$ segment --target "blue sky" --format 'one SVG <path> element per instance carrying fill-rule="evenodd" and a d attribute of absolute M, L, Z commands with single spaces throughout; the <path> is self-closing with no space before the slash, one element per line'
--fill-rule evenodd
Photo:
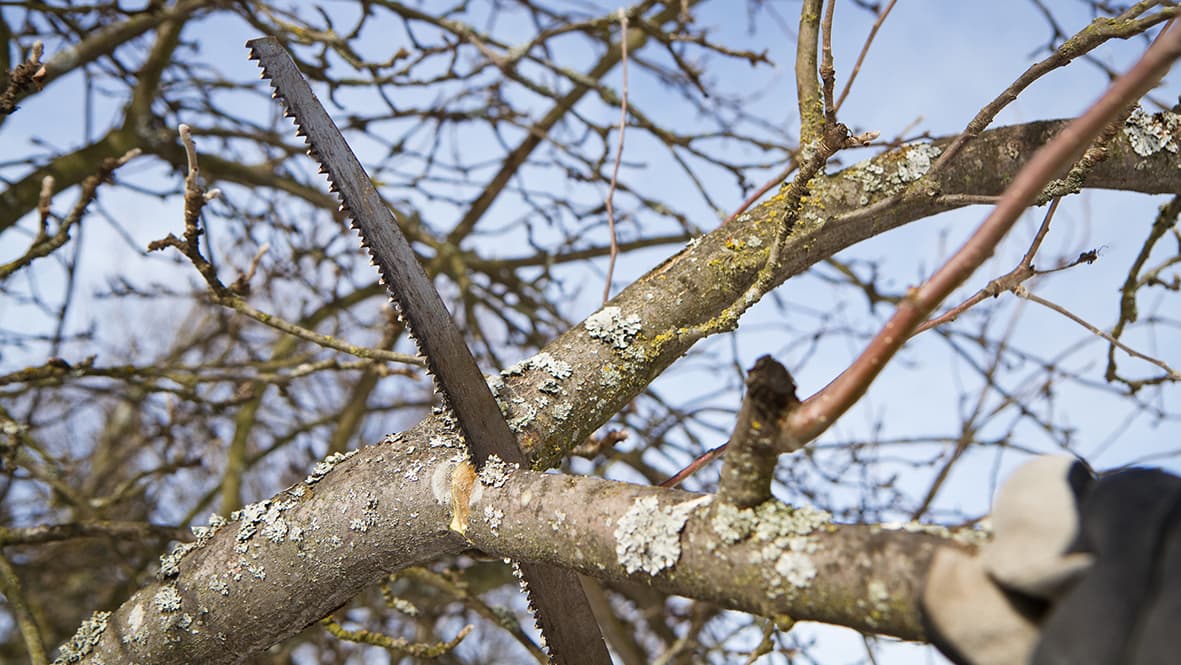
<path fill-rule="evenodd" d="M 1030 1 L 1000 0 L 991 3 L 916 0 L 899 3 L 879 34 L 840 118 L 854 129 L 881 131 L 882 137 L 953 134 L 1036 58 L 1044 57 L 1050 30 Z M 1031 288 L 1105 329 L 1116 319 L 1117 288 L 1163 198 L 1113 192 L 1088 192 L 1063 202 L 1044 252 L 1047 257 L 1101 247 L 1099 262 L 1036 282 Z M 963 409 L 956 390 L 978 381 L 954 365 L 949 348 L 930 333 L 916 340 L 855 408 L 820 443 L 954 430 Z M 712 26 L 716 37 L 737 47 L 767 51 L 775 66 L 757 68 L 713 56 L 711 76 L 730 91 L 759 91 L 749 103 L 771 120 L 796 133 L 793 39 L 770 19 L 751 27 L 739 3 L 713 2 L 696 13 L 696 23 Z M 180 202 L 111 191 L 104 194 L 100 206 L 122 221 L 131 242 L 102 221 L 88 225 L 83 266 L 97 275 L 131 274 L 148 282 L 182 278 L 196 284 L 192 270 L 141 252 L 150 240 L 181 230 Z M 734 359 L 744 369 L 763 353 L 776 353 L 795 373 L 802 392 L 811 393 L 836 375 L 861 349 L 857 342 L 841 335 L 820 343 L 804 364 L 791 335 L 792 325 L 768 298 L 744 318 L 739 338 L 722 337 L 703 343 L 700 353 Z M 1107 449 L 1093 460 L 1100 466 L 1125 465 L 1177 444 L 1178 423 L 1138 417 L 1127 423 L 1123 402 L 1092 390 L 1064 387 L 1057 403 L 1065 419 L 1077 427 L 1080 450 Z M 985 208 L 973 207 L 916 223 L 853 248 L 838 258 L 878 261 L 889 284 L 900 290 L 924 276 L 985 216 Z M 81 117 L 82 81 L 75 75 L 26 101 L 0 130 L 0 145 L 22 154 L 35 136 L 57 145 L 77 145 L 87 139 Z M 1040 80 L 1002 113 L 996 125 L 1078 115 L 1103 90 L 1107 78 L 1091 64 L 1079 61 Z M 624 150 L 624 178 L 635 187 L 664 193 L 686 191 L 677 201 L 698 227 L 707 230 L 716 225 L 719 211 L 711 210 L 659 148 L 632 131 Z M 827 312 L 854 329 L 867 332 L 890 312 L 886 308 L 870 316 L 863 301 L 846 292 L 837 302 L 821 281 L 804 275 L 777 290 L 791 316 L 809 317 L 808 311 Z M 257 71 L 241 44 L 256 34 L 239 20 L 222 18 L 203 22 L 185 34 L 199 44 L 203 58 L 235 80 L 257 80 Z M 979 514 L 986 509 L 995 479 L 1022 458 L 986 453 L 957 468 L 936 507 Z M 720 380 L 737 387 L 737 374 L 719 378 L 692 358 L 683 360 L 653 387 L 681 402 L 733 407 L 738 394 L 715 394 Z M 1052 355 L 1090 337 L 1087 332 L 1058 315 L 1026 304 L 1013 338 L 1024 347 Z M 846 2 L 838 7 L 834 49 L 839 88 L 872 22 L 872 16 Z M 1013 266 L 1040 219 L 1040 211 L 1028 215 L 998 253 L 952 300 L 957 301 Z M 689 122 L 682 102 L 644 76 L 631 79 L 631 101 L 658 120 Z M 104 321 L 104 343 L 118 345 L 131 315 L 117 304 L 85 301 L 77 303 L 74 322 Z M 602 266 L 570 269 L 586 285 L 569 307 L 575 321 L 596 310 L 602 281 Z M 616 291 L 678 249 L 663 246 L 624 257 L 616 271 Z M 1132 331 L 1126 342 L 1181 366 L 1181 344 Z M 1117 69 L 1124 69 L 1145 47 L 1141 39 L 1105 44 L 1096 56 Z M 1097 381 L 1102 379 L 1104 345 L 1093 339 L 1067 363 Z M 701 169 L 716 202 L 731 209 L 743 199 L 732 181 L 707 168 Z M 1071 33 L 1089 22 L 1083 2 L 1052 2 L 1065 29 Z M 0 299 L 0 317 L 5 328 L 33 325 L 39 314 Z M 832 639 L 829 663 L 857 662 L 863 655 L 858 639 Z M 143 159 L 127 167 L 123 177 L 141 182 L 169 176 L 157 163 Z M 510 194 L 495 206 L 486 224 L 493 228 L 516 219 L 520 201 Z M 1176 300 L 1152 293 L 1141 302 L 1141 310 L 1181 319 Z M 425 219 L 445 229 L 460 211 L 422 201 Z M 594 55 L 573 43 L 555 56 L 573 69 L 583 69 Z M 457 136 L 474 160 L 476 153 L 499 154 L 488 137 Z M 519 240 L 486 239 L 486 254 L 513 256 L 521 251 Z M 91 137 L 101 134 L 117 105 L 100 97 Z M 613 122 L 618 110 L 591 99 L 579 109 L 604 122 Z M 148 313 L 166 335 L 185 305 Z M 375 53 L 395 49 L 400 37 L 396 32 L 365 37 Z M 1016 306 L 1006 297 L 987 324 L 994 329 L 1008 325 Z M 799 2 L 769 3 L 794 31 Z M 21 252 L 25 238 L 5 233 L 0 260 Z M 276 110 L 256 99 L 242 102 L 261 121 Z M 44 268 L 40 288 L 60 287 L 60 274 Z M 1022 390 L 1022 367 L 1004 375 L 1012 390 Z M 0 360 L 10 370 L 25 363 L 20 353 L 8 352 Z M 1038 431 L 1026 432 L 1031 449 L 1050 450 Z M 917 662 L 908 646 L 885 662 Z M 873 151 L 840 155 L 843 165 L 871 155 Z M 1179 403 L 1175 386 L 1163 392 L 1163 403 Z M 1177 73 L 1161 99 L 1175 99 Z M 329 9 L 347 11 L 350 3 L 324 3 Z M 903 473 L 899 468 L 883 466 L 879 473 Z M 9 167 L 3 175 L 18 175 L 21 167 Z M 550 175 L 556 192 L 566 185 Z M 751 175 L 757 183 L 771 173 Z M 57 200 L 62 209 L 72 197 Z"/>

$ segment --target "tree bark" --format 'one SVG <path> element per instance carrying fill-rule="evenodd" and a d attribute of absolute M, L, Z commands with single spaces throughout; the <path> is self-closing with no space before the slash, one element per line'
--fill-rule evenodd
<path fill-rule="evenodd" d="M 835 623 L 912 640 L 923 639 L 916 604 L 927 564 L 935 546 L 959 542 L 939 529 L 833 525 L 814 511 L 789 508 L 772 500 L 746 512 L 714 504 L 710 496 L 601 480 L 489 466 L 476 478 L 446 417 L 432 416 L 405 432 L 317 470 L 309 480 L 239 512 L 237 518 L 165 562 L 161 580 L 145 587 L 110 615 L 97 614 L 66 647 L 82 662 L 231 663 L 300 631 L 388 573 L 476 546 L 492 554 L 571 567 L 594 577 L 638 582 L 742 611 Z M 785 213 L 780 198 L 772 197 L 752 211 L 698 239 L 627 288 L 604 308 L 551 342 L 544 351 L 491 381 L 534 468 L 554 466 L 701 338 L 689 330 L 711 320 L 743 294 L 765 262 Z M 776 285 L 849 246 L 890 229 L 1001 192 L 1023 161 L 1066 123 L 1050 120 L 985 132 L 933 178 L 922 177 L 945 141 L 899 148 L 814 182 L 784 249 Z M 1143 157 L 1132 148 L 1132 134 L 1118 132 L 1107 157 L 1088 177 L 1087 186 L 1153 193 L 1181 193 L 1180 155 L 1165 149 Z"/>

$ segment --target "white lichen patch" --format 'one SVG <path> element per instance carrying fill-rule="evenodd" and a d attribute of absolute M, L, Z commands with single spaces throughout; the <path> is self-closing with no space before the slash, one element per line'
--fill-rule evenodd
<path fill-rule="evenodd" d="M 1163 150 L 1172 153 L 1177 153 L 1181 145 L 1176 138 L 1181 126 L 1181 115 L 1169 112 L 1163 112 L 1152 114 L 1146 112 L 1138 105 L 1125 121 L 1124 132 L 1134 152 L 1143 157 L 1148 157 Z"/>
<path fill-rule="evenodd" d="M 557 510 L 555 513 L 555 518 L 551 525 L 552 530 L 556 532 L 560 530 L 564 525 L 568 514 L 561 510 Z"/>
<path fill-rule="evenodd" d="M 513 405 L 510 411 L 513 416 L 508 420 L 508 424 L 511 430 L 518 433 L 524 431 L 533 422 L 537 415 L 538 411 L 537 407 L 524 398 L 515 398 L 511 401 Z"/>
<path fill-rule="evenodd" d="M 144 621 L 146 614 L 142 603 L 137 602 L 128 614 L 126 625 L 128 633 L 133 634 L 137 633 L 144 628 Z"/>
<path fill-rule="evenodd" d="M 297 498 L 291 492 L 289 497 L 278 501 L 265 500 L 250 504 L 231 514 L 231 520 L 238 521 L 239 527 L 236 537 L 237 543 L 234 548 L 237 553 L 245 553 L 249 548 L 249 544 L 256 533 L 260 533 L 266 539 L 275 543 L 285 542 L 291 528 L 283 516 L 284 512 L 297 505 Z"/>
<path fill-rule="evenodd" d="M 550 409 L 550 414 L 553 419 L 560 422 L 566 420 L 570 415 L 573 408 L 571 403 L 567 402 L 559 402 Z"/>
<path fill-rule="evenodd" d="M 336 465 L 352 456 L 358 452 L 354 449 L 344 453 L 334 453 L 328 456 L 323 460 L 315 465 L 311 474 L 306 477 L 304 482 L 308 485 L 313 485 L 330 472 Z"/>
<path fill-rule="evenodd" d="M 804 553 L 792 551 L 788 551 L 781 554 L 775 564 L 775 570 L 784 581 L 797 588 L 806 588 L 815 577 L 818 572 L 810 556 Z"/>
<path fill-rule="evenodd" d="M 482 485 L 499 488 L 502 487 L 514 471 L 519 468 L 518 464 L 514 463 L 510 465 L 498 456 L 494 454 L 488 457 L 478 475 L 478 479 Z"/>
<path fill-rule="evenodd" d="M 484 518 L 489 527 L 494 534 L 496 533 L 502 523 L 504 516 L 504 512 L 491 505 L 485 505 L 483 511 Z"/>
<path fill-rule="evenodd" d="M 960 528 L 952 529 L 941 525 L 916 522 L 886 522 L 870 526 L 871 532 L 892 531 L 902 531 L 910 533 L 922 533 L 953 540 L 968 545 L 980 546 L 992 540 L 992 532 L 987 520 L 983 520 L 976 528 Z"/>
<path fill-rule="evenodd" d="M 417 482 L 419 478 L 419 474 L 424 467 L 424 463 L 416 460 L 408 464 L 403 471 L 403 477 L 410 482 Z"/>
<path fill-rule="evenodd" d="M 515 364 L 501 373 L 503 376 L 524 374 L 526 370 L 539 370 L 545 372 L 555 379 L 565 380 L 573 375 L 573 368 L 568 362 L 555 358 L 547 352 L 542 352 Z"/>
<path fill-rule="evenodd" d="M 355 531 L 366 532 L 369 528 L 377 525 L 379 516 L 377 508 L 379 502 L 377 496 L 369 495 L 363 508 L 361 518 L 357 519 L 353 519 L 350 523 L 350 529 Z"/>
<path fill-rule="evenodd" d="M 880 580 L 870 580 L 867 588 L 868 594 L 868 599 L 872 605 L 872 609 L 878 612 L 882 612 L 889 609 L 890 594 L 887 585 Z"/>
<path fill-rule="evenodd" d="M 844 172 L 844 176 L 861 184 L 862 194 L 860 201 L 862 205 L 869 204 L 870 194 L 893 195 L 902 190 L 904 186 L 919 179 L 929 171 L 934 161 L 941 153 L 941 149 L 928 143 L 919 143 L 902 147 L 898 153 L 871 159 L 852 166 Z"/>
<path fill-rule="evenodd" d="M 198 546 L 196 542 L 176 543 L 169 552 L 160 556 L 160 568 L 157 574 L 157 579 L 164 580 L 178 576 L 180 572 L 179 565 L 182 559 L 191 551 L 197 549 Z"/>
<path fill-rule="evenodd" d="M 203 546 L 227 523 L 226 519 L 217 513 L 211 513 L 208 522 L 207 526 L 196 525 L 191 528 L 192 532 L 197 539 L 197 544 Z M 303 495 L 302 491 L 295 495 L 298 497 Z M 300 487 L 298 489 L 302 490 L 304 488 Z"/>
<path fill-rule="evenodd" d="M 797 589 L 806 587 L 817 576 L 817 569 L 811 555 L 818 550 L 818 543 L 814 535 L 816 531 L 829 525 L 831 521 L 831 514 L 811 507 L 791 507 L 771 499 L 755 508 L 738 508 L 730 504 L 720 503 L 715 506 L 710 525 L 723 544 L 731 545 L 749 539 L 757 546 L 750 555 L 750 562 L 756 564 L 770 564 L 775 576 L 771 581 L 771 590 L 782 590 L 785 585 Z"/>
<path fill-rule="evenodd" d="M 153 597 L 153 603 L 157 610 L 163 613 L 172 613 L 180 610 L 182 606 L 182 599 L 174 584 L 168 584 L 160 588 Z"/>
<path fill-rule="evenodd" d="M 266 500 L 255 503 L 249 504 L 231 514 L 231 520 L 239 521 L 239 529 L 235 539 L 242 545 L 235 547 L 245 547 L 245 543 L 249 541 L 257 531 L 257 526 L 267 511 L 270 501 Z"/>
<path fill-rule="evenodd" d="M 395 597 L 390 600 L 390 606 L 394 609 L 408 616 L 413 617 L 418 616 L 419 611 L 415 605 L 411 602 L 402 598 Z"/>
<path fill-rule="evenodd" d="M 439 435 L 432 436 L 428 441 L 428 448 L 459 448 L 462 444 L 458 436 L 453 434 L 449 436 Z"/>
<path fill-rule="evenodd" d="M 161 580 L 168 579 L 179 575 L 179 566 L 182 559 L 190 552 L 206 545 L 210 541 L 220 528 L 226 524 L 226 520 L 218 514 L 214 513 L 210 515 L 209 526 L 193 526 L 191 530 L 196 538 L 195 542 L 183 543 L 178 543 L 167 553 L 161 556 L 160 567 L 156 577 Z"/>
<path fill-rule="evenodd" d="M 831 524 L 831 513 L 810 506 L 792 507 L 776 501 L 768 501 L 755 508 L 756 516 L 755 537 L 762 541 L 776 538 L 811 534 L 818 529 Z"/>
<path fill-rule="evenodd" d="M 614 388 L 619 385 L 623 377 L 619 369 L 615 365 L 608 364 L 600 368 L 599 379 L 602 386 L 606 388 Z"/>
<path fill-rule="evenodd" d="M 262 520 L 262 525 L 260 531 L 261 535 L 271 542 L 280 543 L 285 540 L 289 531 L 289 527 L 287 521 L 282 517 L 281 510 L 278 504 L 272 504 L 267 513 Z"/>
<path fill-rule="evenodd" d="M 93 612 L 90 618 L 83 621 L 74 635 L 59 648 L 59 655 L 52 665 L 61 665 L 80 662 L 91 653 L 93 649 L 99 642 L 107 627 L 111 612 L 107 611 Z"/>
<path fill-rule="evenodd" d="M 750 509 L 740 509 L 732 504 L 719 502 L 715 507 L 711 524 L 714 531 L 726 544 L 733 544 L 745 539 L 753 532 L 755 521 L 755 511 Z"/>
<path fill-rule="evenodd" d="M 676 564 L 681 554 L 680 535 L 689 517 L 696 508 L 709 500 L 708 496 L 669 506 L 662 507 L 656 496 L 647 496 L 635 500 L 627 512 L 619 519 L 614 535 L 617 562 L 630 574 L 640 570 L 654 575 Z"/>
<path fill-rule="evenodd" d="M 887 615 L 890 611 L 890 596 L 888 587 L 882 580 L 873 579 L 867 585 L 865 597 L 857 600 L 856 606 L 863 610 L 865 619 L 867 624 L 874 627 L 878 626 L 878 618 Z"/>
<path fill-rule="evenodd" d="M 616 306 L 605 307 L 588 317 L 583 324 L 592 338 L 598 339 L 616 349 L 621 350 L 627 349 L 642 329 L 642 325 L 639 316 L 635 315 L 624 317 L 620 308 Z"/>

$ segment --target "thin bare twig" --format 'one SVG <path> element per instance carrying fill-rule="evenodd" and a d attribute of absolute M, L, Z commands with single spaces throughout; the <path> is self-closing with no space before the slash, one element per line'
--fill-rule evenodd
<path fill-rule="evenodd" d="M 941 315 L 930 319 L 915 329 L 912 337 L 933 328 L 955 320 L 959 315 L 988 298 L 995 297 L 1004 292 L 1012 289 L 1036 274 L 1033 264 L 1033 259 L 1040 247 L 1049 229 L 1050 223 L 1057 209 L 1061 199 L 1056 197 L 1051 204 L 1030 246 L 1016 267 L 1008 273 L 990 281 L 986 286 L 961 303 Z"/>
<path fill-rule="evenodd" d="M 836 105 L 834 101 L 835 71 L 831 47 L 832 28 L 835 6 L 835 0 L 828 1 L 822 25 L 822 49 L 821 62 L 819 71 L 821 76 L 824 104 L 825 124 L 830 125 L 837 123 L 836 110 Z"/>
<path fill-rule="evenodd" d="M 19 577 L 7 558 L 0 552 L 0 588 L 7 600 L 7 604 L 11 607 L 19 630 L 24 641 L 31 665 L 45 665 L 49 663 L 40 628 L 21 588 Z"/>
<path fill-rule="evenodd" d="M 0 94 L 0 118 L 9 115 L 17 109 L 17 101 L 25 92 L 33 87 L 40 88 L 46 75 L 46 69 L 41 60 L 43 53 L 43 43 L 39 40 L 34 42 L 28 59 L 20 64 L 9 73 L 7 86 Z"/>
<path fill-rule="evenodd" d="M 612 173 L 606 198 L 606 209 L 610 240 L 610 251 L 603 295 L 603 304 L 609 301 L 613 274 L 618 254 L 618 246 L 614 211 L 613 198 L 617 185 L 623 150 L 628 111 L 628 61 L 627 42 L 628 20 L 625 9 L 620 8 L 618 12 L 621 35 L 620 43 L 621 53 L 620 57 L 621 75 L 621 92 L 619 130 L 618 140 Z"/>
<path fill-rule="evenodd" d="M 1156 218 L 1137 256 L 1134 260 L 1120 289 L 1121 296 L 1119 317 L 1112 329 L 1111 336 L 1117 339 L 1121 337 L 1127 325 L 1135 322 L 1139 315 L 1136 299 L 1137 290 L 1146 282 L 1141 277 L 1141 272 L 1158 241 L 1171 229 L 1175 226 L 1181 213 L 1181 196 L 1175 196 L 1159 210 Z M 1110 345 L 1108 351 L 1108 355 L 1105 376 L 1108 381 L 1124 381 L 1134 390 L 1137 386 L 1136 382 L 1131 382 L 1120 377 L 1117 371 L 1115 359 L 1115 345 Z"/>
<path fill-rule="evenodd" d="M 896 4 L 897 0 L 890 0 L 890 2 L 881 10 L 870 31 L 854 65 L 849 75 L 840 95 L 835 104 L 835 110 L 839 111 L 850 91 L 852 85 L 858 74 L 871 45 L 878 32 L 885 20 Z"/>
<path fill-rule="evenodd" d="M 1181 29 L 1170 25 L 1132 68 L 1112 84 L 1098 101 L 1035 154 L 1016 176 L 996 207 L 967 242 L 923 285 L 909 292 L 894 314 L 849 368 L 790 415 L 787 429 L 795 441 L 810 441 L 823 432 L 857 401 L 893 355 L 898 351 L 921 321 L 990 256 L 999 242 L 1055 174 L 1078 157 L 1120 113 L 1157 83 L 1181 54 Z"/>
<path fill-rule="evenodd" d="M 944 151 L 928 173 L 928 177 L 938 172 L 955 157 L 967 142 L 978 136 L 1007 105 L 1016 99 L 1021 92 L 1038 79 L 1049 72 L 1068 64 L 1076 58 L 1096 48 L 1110 39 L 1131 37 L 1173 17 L 1179 11 L 1175 8 L 1162 8 L 1159 12 L 1143 18 L 1121 17 L 1117 20 L 1109 17 L 1099 17 L 1073 37 L 1067 40 L 1051 55 L 1028 68 L 1006 89 L 977 113 L 964 130 Z"/>
<path fill-rule="evenodd" d="M 1018 285 L 1012 289 L 1015 295 L 1048 308 L 1068 318 L 1082 326 L 1095 335 L 1105 340 L 1134 357 L 1159 367 L 1167 373 L 1166 379 L 1173 381 L 1181 380 L 1181 374 L 1162 361 L 1158 359 L 1139 352 L 1065 308 L 1057 304 L 1034 295 L 1023 286 Z"/>

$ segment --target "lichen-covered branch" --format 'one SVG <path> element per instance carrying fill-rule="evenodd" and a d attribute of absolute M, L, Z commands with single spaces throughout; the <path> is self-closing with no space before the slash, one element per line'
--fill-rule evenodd
<path fill-rule="evenodd" d="M 460 550 L 468 545 L 448 529 L 449 473 L 440 476 L 437 446 L 455 438 L 436 417 L 419 423 L 402 441 L 365 449 L 350 464 L 297 494 L 282 494 L 242 515 L 256 526 L 238 522 L 185 560 L 174 582 L 147 586 L 112 615 L 89 623 L 91 629 L 110 623 L 115 630 L 98 635 L 102 653 L 113 654 L 132 647 L 168 662 L 178 654 L 224 654 L 227 647 L 245 652 L 265 647 L 316 620 L 386 572 Z M 492 382 L 512 425 L 536 467 L 553 466 L 690 347 L 680 330 L 709 320 L 745 291 L 766 260 L 765 244 L 777 237 L 782 205 L 774 198 L 730 224 L 697 240 L 623 291 L 610 304 Z M 993 130 L 965 147 L 958 165 L 993 164 L 994 169 L 946 169 L 934 183 L 919 182 L 939 144 L 905 147 L 814 182 L 799 226 L 787 240 L 777 283 L 862 239 L 946 208 L 928 195 L 900 194 L 917 181 L 924 190 L 997 194 L 1023 158 L 1065 124 L 1057 121 Z M 895 594 L 876 585 L 845 589 L 797 597 L 793 603 L 763 596 L 748 609 L 763 612 L 793 611 L 798 617 L 839 621 L 906 637 L 919 637 L 913 605 L 896 615 L 889 614 Z M 1162 138 L 1157 148 L 1141 155 L 1130 140 L 1140 136 L 1132 126 L 1115 137 L 1109 159 L 1096 165 L 1088 180 L 1091 186 L 1129 187 L 1148 192 L 1176 191 L 1179 159 Z M 885 584 L 917 584 L 923 559 L 908 548 L 929 552 L 935 541 L 906 534 L 881 535 L 864 528 L 837 529 L 859 547 L 893 554 L 886 560 L 912 567 L 910 578 L 898 571 L 885 577 Z M 288 529 L 281 542 L 252 539 L 252 531 L 268 513 Z M 546 479 L 570 490 L 593 485 L 599 493 L 627 492 L 627 486 L 559 476 Z M 552 538 L 535 552 L 505 549 L 504 553 L 520 559 L 555 556 Z M 707 578 L 685 577 L 687 596 L 706 586 Z M 313 544 L 297 543 L 317 527 L 332 528 Z M 862 215 L 863 205 L 890 200 L 872 219 Z M 512 519 L 519 516 L 489 504 L 488 518 Z M 221 593 L 230 582 L 238 583 L 240 606 Z M 182 628 L 202 617 L 204 629 L 193 636 Z M 883 598 L 883 611 L 867 612 L 871 598 Z M 573 511 L 596 503 L 562 499 Z M 885 548 L 877 539 L 903 543 L 926 543 Z M 651 494 L 658 507 L 675 494 Z M 672 522 L 690 518 L 670 506 Z M 1131 164 L 1143 164 L 1133 181 L 1128 175 Z M 607 565 L 590 557 L 578 567 Z M 233 551 L 244 533 L 246 553 Z M 835 612 L 827 602 L 839 600 L 845 609 Z M 434 489 L 427 496 L 418 481 L 430 483 Z M 709 557 L 704 570 L 719 572 Z M 351 515 L 347 526 L 337 523 L 342 515 Z M 485 504 L 473 508 L 482 519 Z M 378 528 L 363 544 L 361 535 Z M 726 606 L 749 607 L 736 600 Z"/>
<path fill-rule="evenodd" d="M 474 546 L 492 554 L 573 568 L 602 579 L 627 580 L 753 613 L 831 622 L 908 639 L 923 639 L 916 602 L 924 570 L 936 546 L 956 542 L 946 530 L 895 526 L 839 526 L 820 510 L 788 507 L 773 500 L 748 509 L 709 510 L 713 497 L 590 478 L 537 473 L 490 461 L 477 476 L 445 419 L 436 417 L 401 435 L 346 455 L 332 455 L 301 483 L 197 531 L 197 542 L 179 546 L 162 560 L 159 580 L 140 590 L 117 611 L 98 613 L 62 651 L 63 662 L 228 663 L 300 631 L 391 571 L 433 560 Z"/>
<path fill-rule="evenodd" d="M 765 355 L 758 359 L 746 378 L 746 392 L 736 418 L 736 424 L 727 446 L 727 456 L 719 478 L 718 501 L 742 508 L 750 508 L 760 505 L 771 498 L 771 487 L 779 454 L 791 446 L 784 446 L 778 441 L 789 410 L 799 404 L 795 382 L 785 367 L 770 356 Z"/>

